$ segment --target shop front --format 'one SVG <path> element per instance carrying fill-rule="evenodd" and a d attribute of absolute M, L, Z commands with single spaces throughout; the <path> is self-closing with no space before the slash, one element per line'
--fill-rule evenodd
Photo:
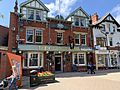
<path fill-rule="evenodd" d="M 119 59 L 119 52 L 116 50 L 110 50 L 110 55 L 109 68 L 115 68 L 119 67 L 120 64 Z"/>
<path fill-rule="evenodd" d="M 109 51 L 105 50 L 96 50 L 95 53 L 96 63 L 96 67 L 97 71 L 99 69 L 106 69 L 108 67 L 109 55 Z"/>
<path fill-rule="evenodd" d="M 81 49 L 78 47 L 73 48 L 75 49 L 70 49 L 70 47 L 68 46 L 58 46 L 42 45 L 19 45 L 19 50 L 23 52 L 21 55 L 23 55 L 23 73 L 24 75 L 29 74 L 30 71 L 34 69 L 40 70 L 39 69 L 40 67 L 44 67 L 45 69 L 46 70 L 54 72 L 68 72 L 72 71 L 72 65 L 75 64 L 76 64 L 78 68 L 79 66 L 78 71 L 84 71 L 86 70 L 87 62 L 88 52 L 92 52 L 92 49 L 85 49 L 81 48 Z"/>

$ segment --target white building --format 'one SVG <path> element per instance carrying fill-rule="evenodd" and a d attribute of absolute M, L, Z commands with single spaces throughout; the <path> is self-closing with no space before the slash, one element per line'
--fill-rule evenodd
<path fill-rule="evenodd" d="M 119 23 L 113 18 L 113 16 L 109 13 L 107 14 L 98 20 L 98 15 L 96 14 L 95 13 L 92 17 L 93 35 L 93 38 L 95 50 L 96 67 L 96 69 L 109 67 L 110 68 L 116 67 L 120 65 L 120 61 L 119 48 L 118 44 L 120 43 L 120 30 L 118 28 L 120 27 Z"/>

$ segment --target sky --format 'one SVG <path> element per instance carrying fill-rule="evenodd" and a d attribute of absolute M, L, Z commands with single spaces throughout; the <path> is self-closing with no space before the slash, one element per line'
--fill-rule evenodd
<path fill-rule="evenodd" d="M 63 17 L 64 15 L 64 18 L 76 9 L 80 7 L 82 7 L 85 12 L 89 15 L 92 15 L 97 12 L 97 13 L 99 17 L 99 18 L 103 16 L 107 13 L 111 13 L 120 24 L 120 0 L 60 0 L 60 12 Z M 0 14 L 4 15 L 4 18 L 0 18 L 0 25 L 3 25 L 9 27 L 10 13 L 11 12 L 15 11 L 14 10 L 15 1 L 17 0 L 0 0 Z M 57 15 L 59 6 L 59 0 L 41 0 L 49 9 L 50 10 L 49 15 L 51 17 L 53 17 Z M 18 0 L 18 4 L 21 5 L 19 4 L 23 2 L 27 0 Z"/>

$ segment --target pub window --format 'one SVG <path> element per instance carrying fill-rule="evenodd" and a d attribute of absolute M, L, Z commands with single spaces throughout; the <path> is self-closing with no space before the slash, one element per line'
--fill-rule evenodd
<path fill-rule="evenodd" d="M 57 42 L 58 44 L 62 44 L 63 38 L 63 34 L 61 33 L 57 33 Z"/>
<path fill-rule="evenodd" d="M 34 18 L 34 10 L 29 9 L 28 12 L 28 19 L 33 20 Z"/>
<path fill-rule="evenodd" d="M 29 66 L 38 66 L 38 54 L 30 54 L 29 62 Z"/>
<path fill-rule="evenodd" d="M 38 43 L 42 43 L 42 31 L 41 30 L 37 30 L 35 31 L 36 35 L 36 41 L 34 42 Z"/>
<path fill-rule="evenodd" d="M 86 35 L 81 35 L 81 43 L 82 45 L 86 45 Z"/>
<path fill-rule="evenodd" d="M 27 67 L 28 61 L 28 53 L 24 53 L 24 58 L 23 63 L 24 67 Z"/>
<path fill-rule="evenodd" d="M 79 26 L 79 18 L 75 18 L 75 26 Z"/>
<path fill-rule="evenodd" d="M 26 42 L 29 43 L 33 43 L 33 30 L 27 30 L 26 33 Z"/>
<path fill-rule="evenodd" d="M 80 45 L 80 34 L 75 34 L 75 43 L 76 45 Z"/>

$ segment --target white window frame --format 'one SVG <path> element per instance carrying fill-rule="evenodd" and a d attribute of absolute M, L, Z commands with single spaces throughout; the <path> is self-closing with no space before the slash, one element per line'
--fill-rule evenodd
<path fill-rule="evenodd" d="M 33 43 L 34 41 L 34 30 L 32 29 L 26 29 L 26 43 Z M 33 31 L 33 35 L 32 42 L 27 41 L 27 31 L 28 31 L 31 30 Z"/>
<path fill-rule="evenodd" d="M 56 41 L 57 44 L 63 44 L 63 32 L 57 32 L 57 36 Z M 57 42 L 58 34 L 62 34 L 62 39 L 61 37 L 62 42 L 60 43 Z"/>
<path fill-rule="evenodd" d="M 76 45 L 80 45 L 81 40 L 80 39 L 80 34 L 76 34 L 74 35 L 79 35 L 79 44 L 76 44 L 76 41 L 75 44 Z M 76 40 L 76 37 L 75 38 Z M 78 38 L 77 37 L 77 39 L 78 39 Z"/>
<path fill-rule="evenodd" d="M 24 65 L 24 61 L 23 64 L 23 68 L 38 68 L 42 66 L 43 67 L 44 60 L 43 62 L 44 59 L 43 54 L 42 52 L 27 52 L 28 56 L 27 61 L 28 59 L 27 63 L 27 67 L 25 66 Z M 29 65 L 30 59 L 30 55 L 33 54 L 38 54 L 38 66 L 31 66 Z M 40 63 L 40 55 L 42 55 L 41 62 L 41 66 Z"/>
<path fill-rule="evenodd" d="M 72 57 L 73 55 L 73 64 L 76 64 L 74 62 L 74 58 L 75 54 L 77 54 L 77 64 L 75 65 L 80 66 L 86 66 L 86 53 L 77 53 L 73 53 Z M 79 64 L 79 56 L 80 54 L 84 54 L 84 64 Z"/>
<path fill-rule="evenodd" d="M 35 32 L 35 43 L 39 43 L 42 44 L 43 40 L 43 31 L 39 29 L 36 29 Z M 41 32 L 41 42 L 36 42 L 36 32 L 39 31 Z"/>
<path fill-rule="evenodd" d="M 86 36 L 85 34 L 81 34 L 81 45 L 84 45 L 82 46 L 86 45 Z M 85 37 L 85 44 L 82 44 L 82 35 L 84 35 Z"/>

